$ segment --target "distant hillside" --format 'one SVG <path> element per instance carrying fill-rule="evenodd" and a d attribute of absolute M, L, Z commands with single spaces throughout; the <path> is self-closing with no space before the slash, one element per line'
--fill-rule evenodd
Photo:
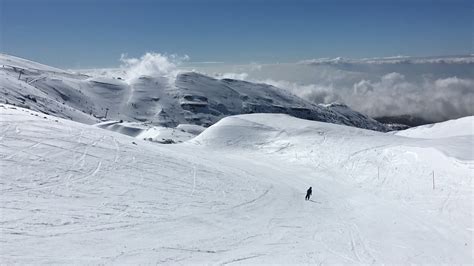
<path fill-rule="evenodd" d="M 402 115 L 398 116 L 389 116 L 375 117 L 374 119 L 381 123 L 388 124 L 395 124 L 404 125 L 408 127 L 414 127 L 422 125 L 431 124 L 437 122 L 435 121 L 431 121 L 424 119 L 423 118 L 411 115 Z"/>
<path fill-rule="evenodd" d="M 319 105 L 313 104 L 294 95 L 285 90 L 266 84 L 230 79 L 216 79 L 197 73 L 191 72 L 178 74 L 175 79 L 161 76 L 143 76 L 126 82 L 117 75 L 100 76 L 92 74 L 81 74 L 50 67 L 24 59 L 0 53 L 0 101 L 24 107 L 59 117 L 90 124 L 97 123 L 104 119 L 132 121 L 170 127 L 175 127 L 181 124 L 191 124 L 209 126 L 226 116 L 253 113 L 282 113 L 305 119 L 339 124 L 380 131 L 388 131 L 390 128 L 375 120 L 357 112 L 342 104 Z"/>

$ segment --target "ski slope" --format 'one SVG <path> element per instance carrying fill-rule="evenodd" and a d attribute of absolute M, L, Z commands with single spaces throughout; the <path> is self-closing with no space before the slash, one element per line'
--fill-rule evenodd
<path fill-rule="evenodd" d="M 122 134 L 8 105 L 0 105 L 1 234 L 0 259 L 1 264 L 66 264 L 113 264 L 117 263 L 212 264 L 303 263 L 307 264 L 360 263 L 472 263 L 472 220 L 473 136 L 458 136 L 441 139 L 418 139 L 330 124 L 297 119 L 286 115 L 268 114 L 241 115 L 225 118 L 188 142 L 172 145 L 163 145 L 137 139 Z M 314 187 L 312 201 L 304 201 L 305 190 L 310 186 Z M 431 186 L 433 170 L 435 174 L 435 189 Z"/>

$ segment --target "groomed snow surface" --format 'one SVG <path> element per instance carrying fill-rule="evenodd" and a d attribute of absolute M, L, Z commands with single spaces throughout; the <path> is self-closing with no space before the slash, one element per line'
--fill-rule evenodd
<path fill-rule="evenodd" d="M 165 145 L 142 140 L 96 127 L 54 117 L 8 105 L 0 105 L 1 234 L 0 241 L 0 264 L 99 263 L 221 264 L 296 263 L 324 264 L 339 263 L 472 263 L 473 212 L 473 193 L 474 143 L 473 134 L 434 139 L 411 138 L 325 123 L 302 120 L 285 115 L 265 114 L 242 115 L 225 118 L 190 141 L 181 144 Z M 311 201 L 304 201 L 305 191 L 310 186 L 314 187 Z M 472 125 L 474 117 L 465 120 Z"/>

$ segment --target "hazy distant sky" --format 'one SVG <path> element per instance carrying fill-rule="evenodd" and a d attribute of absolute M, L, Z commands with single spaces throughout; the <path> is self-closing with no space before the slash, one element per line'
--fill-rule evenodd
<path fill-rule="evenodd" d="M 218 1 L 200 0 L 153 1 L 137 0 L 106 1 L 93 0 L 0 0 L 0 51 L 62 68 L 106 67 L 119 65 L 120 54 L 126 53 L 130 56 L 139 56 L 149 51 L 190 56 L 190 61 L 222 61 L 228 63 L 258 62 L 262 63 L 291 62 L 312 58 L 343 56 L 354 58 L 402 55 L 424 56 L 433 55 L 472 54 L 473 22 L 473 2 L 457 0 L 435 1 L 420 0 L 334 1 L 275 0 L 271 1 L 227 0 Z"/>

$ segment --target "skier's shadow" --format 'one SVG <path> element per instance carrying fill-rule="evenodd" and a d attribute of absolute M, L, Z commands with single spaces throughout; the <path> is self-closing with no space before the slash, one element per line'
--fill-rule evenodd
<path fill-rule="evenodd" d="M 309 201 L 313 202 L 314 203 L 322 204 L 322 202 L 315 201 L 310 199 Z"/>

